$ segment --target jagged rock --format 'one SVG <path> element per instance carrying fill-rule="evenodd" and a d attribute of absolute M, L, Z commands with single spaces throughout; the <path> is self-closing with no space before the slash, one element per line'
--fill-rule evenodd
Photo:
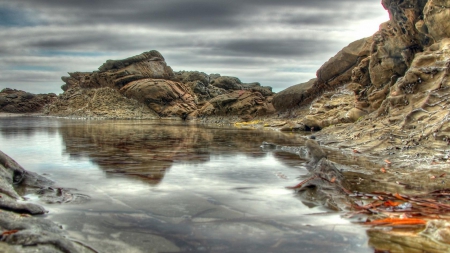
<path fill-rule="evenodd" d="M 42 112 L 44 106 L 53 102 L 56 98 L 56 94 L 52 93 L 46 94 L 34 94 L 27 92 L 15 89 L 5 88 L 0 93 L 0 112 L 19 113 L 31 113 Z"/>
<path fill-rule="evenodd" d="M 143 80 L 134 81 L 129 83 L 119 91 L 127 97 L 133 98 L 144 104 L 161 116 L 167 116 L 176 115 L 180 116 L 184 113 L 188 114 L 196 110 L 197 108 L 194 97 L 191 90 L 184 84 L 167 80 L 157 79 L 141 79 Z"/>
<path fill-rule="evenodd" d="M 109 87 L 119 89 L 129 82 L 146 78 L 165 79 L 170 79 L 174 77 L 174 74 L 171 68 L 167 65 L 163 56 L 157 50 L 154 50 L 121 60 L 109 60 L 99 67 L 99 71 L 93 72 L 77 72 L 69 73 L 70 77 L 62 77 L 62 79 L 66 84 L 61 87 L 65 91 L 70 88 L 76 86 L 83 88 L 92 88 Z"/>

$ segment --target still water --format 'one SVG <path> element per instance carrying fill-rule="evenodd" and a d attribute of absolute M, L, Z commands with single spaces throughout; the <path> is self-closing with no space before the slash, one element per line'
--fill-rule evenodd
<path fill-rule="evenodd" d="M 32 196 L 26 196 L 44 206 L 50 212 L 44 218 L 50 219 L 62 225 L 72 239 L 81 241 L 100 252 L 374 252 L 369 246 L 365 229 L 342 218 L 340 213 L 333 212 L 317 206 L 305 205 L 293 191 L 284 188 L 296 184 L 300 181 L 298 177 L 307 173 L 304 163 L 297 155 L 263 150 L 260 146 L 263 141 L 286 145 L 303 145 L 302 136 L 266 130 L 251 130 L 168 121 L 91 121 L 36 117 L 0 118 L 0 149 L 14 159 L 26 169 L 45 176 L 56 182 L 56 186 L 68 188 L 77 193 L 91 196 L 88 202 L 64 204 L 47 204 Z"/>

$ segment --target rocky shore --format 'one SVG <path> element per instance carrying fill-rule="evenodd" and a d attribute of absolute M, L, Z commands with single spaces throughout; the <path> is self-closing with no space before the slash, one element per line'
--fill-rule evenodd
<path fill-rule="evenodd" d="M 0 92 L 0 112 L 13 113 L 24 113 L 37 112 L 52 116 L 82 118 L 123 119 L 155 119 L 164 118 L 222 124 L 234 124 L 238 127 L 268 127 L 281 131 L 308 131 L 314 134 L 321 143 L 329 148 L 342 150 L 349 156 L 363 156 L 380 165 L 375 168 L 368 168 L 365 173 L 374 175 L 374 180 L 382 181 L 395 191 L 406 191 L 404 184 L 416 190 L 432 190 L 450 188 L 450 180 L 445 176 L 440 180 L 433 180 L 438 175 L 446 175 L 450 160 L 450 91 L 450 25 L 450 3 L 445 0 L 383 0 L 382 5 L 389 12 L 390 20 L 380 25 L 380 29 L 372 36 L 351 43 L 326 62 L 317 72 L 316 77 L 305 83 L 295 85 L 275 94 L 270 87 L 262 86 L 258 83 L 242 83 L 238 78 L 194 71 L 173 71 L 160 53 L 154 50 L 122 60 L 108 60 L 94 72 L 70 72 L 68 77 L 63 77 L 62 94 L 35 95 L 7 88 Z M 2 185 L 2 202 L 7 201 L 13 207 L 20 197 L 12 188 L 16 175 L 10 159 L 3 154 L 1 168 L 4 173 Z M 16 214 L 14 210 L 0 213 L 9 217 L 1 220 L 4 230 L 13 231 L 6 238 L 19 238 L 23 232 L 13 232 L 23 229 L 4 222 L 11 219 L 20 220 L 33 218 Z M 53 243 L 57 247 L 76 247 L 62 237 Z M 28 243 L 17 239 L 7 239 L 10 244 Z M 14 208 L 30 213 L 34 213 L 21 205 Z M 30 236 L 39 241 L 45 241 L 42 236 Z M 0 247 L 13 247 L 0 243 Z"/>

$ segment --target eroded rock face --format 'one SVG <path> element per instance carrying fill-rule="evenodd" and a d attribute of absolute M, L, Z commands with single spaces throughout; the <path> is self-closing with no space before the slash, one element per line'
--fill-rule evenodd
<path fill-rule="evenodd" d="M 197 106 L 195 100 L 195 96 L 191 90 L 184 84 L 167 80 L 159 79 L 142 79 L 140 80 L 131 82 L 120 89 L 120 92 L 127 97 L 133 98 L 146 105 L 160 116 L 167 116 L 176 115 L 181 116 L 184 114 L 188 114 L 196 110 Z"/>
<path fill-rule="evenodd" d="M 46 108 L 46 113 L 59 116 L 92 118 L 137 118 L 178 117 L 185 119 L 201 116 L 226 115 L 246 115 L 244 119 L 275 112 L 270 100 L 273 94 L 271 87 L 265 87 L 257 83 L 243 83 L 236 77 L 223 76 L 195 71 L 182 71 L 174 73 L 170 67 L 166 65 L 164 58 L 159 52 L 153 50 L 122 60 L 109 60 L 99 67 L 99 71 L 91 72 L 77 72 L 69 73 L 70 77 L 61 78 L 65 83 L 62 88 L 65 92 L 60 96 L 56 102 Z M 229 104 L 230 99 L 236 101 Z"/>
<path fill-rule="evenodd" d="M 4 233 L 1 235 L 1 241 L 9 245 L 13 245 L 18 252 L 83 252 L 87 249 L 77 246 L 65 236 L 65 233 L 62 227 L 51 221 L 45 219 L 32 217 L 32 215 L 43 214 L 47 212 L 42 206 L 28 201 L 17 201 L 23 199 L 15 190 L 21 190 L 25 194 L 36 194 L 53 203 L 62 203 L 63 198 L 76 196 L 64 189 L 58 187 L 59 193 L 56 189 L 52 188 L 53 182 L 35 173 L 27 171 L 6 154 L 0 151 L 0 227 Z M 1 249 L 6 249 L 6 252 L 12 252 L 9 246 L 2 245 Z M 85 196 L 87 200 L 90 197 Z M 66 202 L 72 202 L 66 199 Z"/>
<path fill-rule="evenodd" d="M 94 118 L 117 119 L 153 119 L 158 118 L 158 115 L 148 107 L 134 99 L 129 99 L 125 97 L 117 90 L 108 87 L 93 89 L 85 89 L 75 86 L 57 97 L 55 102 L 46 106 L 44 110 L 44 113 L 55 116 L 65 117 Z"/>
<path fill-rule="evenodd" d="M 415 116 L 420 111 L 427 116 L 435 115 L 427 110 L 429 104 L 437 106 L 435 102 L 424 101 L 440 101 L 437 97 L 444 96 L 439 91 L 443 90 L 448 82 L 446 78 L 448 55 L 447 47 L 449 34 L 449 1 L 405 0 L 382 0 L 382 6 L 389 12 L 390 20 L 380 25 L 380 29 L 372 37 L 354 42 L 342 50 L 322 66 L 317 72 L 317 80 L 300 85 L 291 87 L 275 95 L 273 103 L 278 111 L 291 110 L 303 105 L 309 106 L 308 111 L 299 122 L 307 127 L 311 126 L 322 128 L 338 124 L 355 122 L 364 118 L 376 118 L 382 116 L 391 116 L 393 122 L 399 122 L 393 118 L 409 115 L 413 111 Z M 447 105 L 440 103 L 441 109 Z"/>
<path fill-rule="evenodd" d="M 165 79 L 171 79 L 174 75 L 172 69 L 167 65 L 163 56 L 157 50 L 153 50 L 132 57 L 121 60 L 107 60 L 103 65 L 99 67 L 99 71 L 91 72 L 77 72 L 69 73 L 70 77 L 62 77 L 62 79 L 66 84 L 61 87 L 65 91 L 70 88 L 76 86 L 83 88 L 91 88 L 110 87 L 115 89 L 119 89 L 132 81 L 146 78 Z"/>
<path fill-rule="evenodd" d="M 53 102 L 56 98 L 56 94 L 51 93 L 49 94 L 34 94 L 27 92 L 13 89 L 5 88 L 0 93 L 0 112 L 17 113 L 31 113 L 42 112 L 44 106 Z"/>
<path fill-rule="evenodd" d="M 246 90 L 237 90 L 230 93 L 220 95 L 212 99 L 203 106 L 198 112 L 200 116 L 222 115 L 239 116 L 246 121 L 251 120 L 255 116 L 260 116 L 274 113 L 275 109 L 271 102 L 272 97 L 264 97 L 260 92 L 254 92 Z"/>

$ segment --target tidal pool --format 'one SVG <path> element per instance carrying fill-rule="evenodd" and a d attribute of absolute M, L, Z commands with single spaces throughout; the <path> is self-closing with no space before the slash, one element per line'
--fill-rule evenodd
<path fill-rule="evenodd" d="M 62 225 L 72 239 L 83 242 L 99 252 L 374 252 L 368 243 L 366 228 L 352 223 L 337 213 L 317 206 L 305 205 L 293 191 L 284 188 L 296 184 L 301 180 L 297 177 L 308 173 L 304 166 L 306 161 L 293 154 L 263 150 L 260 146 L 263 141 L 286 145 L 302 145 L 304 139 L 299 135 L 281 133 L 269 130 L 253 130 L 169 121 L 148 121 L 130 120 L 126 121 L 76 120 L 40 117 L 0 118 L 0 149 L 14 159 L 26 169 L 35 172 L 55 181 L 57 186 L 72 189 L 76 193 L 90 195 L 88 202 L 64 204 L 46 204 L 30 194 L 29 200 L 39 203 L 51 212 L 44 216 Z"/>

